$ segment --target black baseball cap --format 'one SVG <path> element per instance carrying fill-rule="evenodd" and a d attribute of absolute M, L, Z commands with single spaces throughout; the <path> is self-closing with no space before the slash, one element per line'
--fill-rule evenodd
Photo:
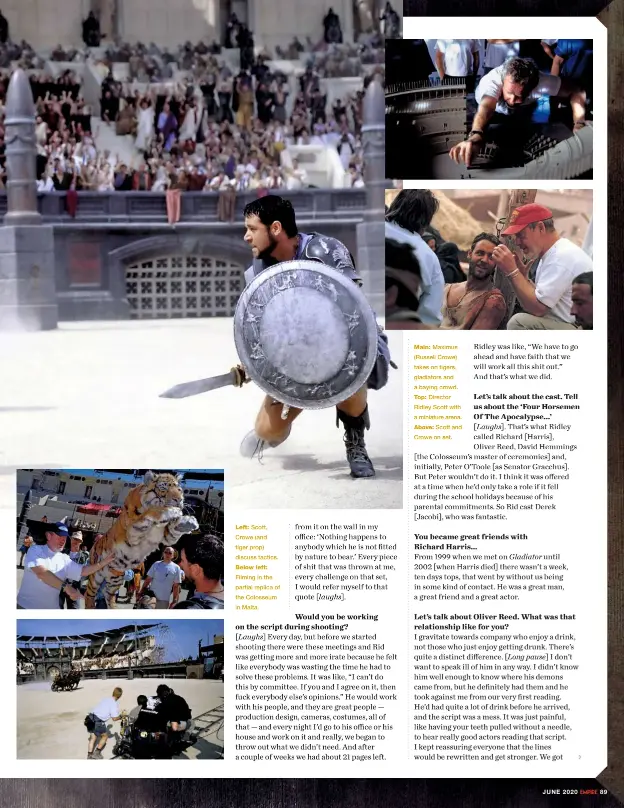
<path fill-rule="evenodd" d="M 56 534 L 60 536 L 68 537 L 69 531 L 66 525 L 60 521 L 56 523 L 47 525 L 45 529 L 45 533 L 51 532 Z"/>

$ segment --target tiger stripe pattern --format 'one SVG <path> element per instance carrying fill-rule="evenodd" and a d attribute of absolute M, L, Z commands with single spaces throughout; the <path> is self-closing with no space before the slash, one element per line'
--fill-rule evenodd
<path fill-rule="evenodd" d="M 90 561 L 93 565 L 114 552 L 114 558 L 110 564 L 89 576 L 85 596 L 85 608 L 94 609 L 96 597 L 103 585 L 107 608 L 116 608 L 116 595 L 123 583 L 125 571 L 141 563 L 163 543 L 174 544 L 185 534 L 197 530 L 199 526 L 195 517 L 183 514 L 184 500 L 180 476 L 167 473 L 156 473 L 149 471 L 144 476 L 143 483 L 130 490 L 124 502 L 122 512 L 106 534 L 97 538 L 91 550 Z"/>

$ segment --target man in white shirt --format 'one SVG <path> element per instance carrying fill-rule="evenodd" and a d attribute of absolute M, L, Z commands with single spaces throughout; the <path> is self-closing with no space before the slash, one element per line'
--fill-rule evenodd
<path fill-rule="evenodd" d="M 484 62 L 484 67 L 486 72 L 502 65 L 508 59 L 518 56 L 520 52 L 520 40 L 500 39 L 488 39 L 487 41 Z"/>
<path fill-rule="evenodd" d="M 536 204 L 528 204 L 515 208 L 510 217 L 508 226 L 501 235 L 514 236 L 516 244 L 527 256 L 538 259 L 534 283 L 528 279 L 526 269 L 506 246 L 498 245 L 492 255 L 499 269 L 508 279 L 513 287 L 520 305 L 524 311 L 511 317 L 507 326 L 507 330 L 576 330 L 575 317 L 572 313 L 572 285 L 575 278 L 583 273 L 592 271 L 592 260 L 582 249 L 558 234 L 554 227 L 552 212 L 546 207 Z"/>
<path fill-rule="evenodd" d="M 108 737 L 108 728 L 106 722 L 110 720 L 118 721 L 122 718 L 117 704 L 123 693 L 121 688 L 117 687 L 113 690 L 112 697 L 104 698 L 88 715 L 85 724 L 89 733 L 88 748 L 88 754 L 87 759 L 103 759 L 102 752 L 106 744 Z"/>
<path fill-rule="evenodd" d="M 508 60 L 482 77 L 476 89 L 475 96 L 478 108 L 472 123 L 472 128 L 467 138 L 450 149 L 449 156 L 457 163 L 464 163 L 468 168 L 486 140 L 486 129 L 493 124 L 499 125 L 498 139 L 527 139 L 530 133 L 526 128 L 538 100 L 545 96 L 556 96 L 570 99 L 575 132 L 585 126 L 586 94 L 574 84 L 559 77 L 539 72 L 534 60 L 516 57 Z"/>
<path fill-rule="evenodd" d="M 114 559 L 114 553 L 109 554 L 97 564 L 81 565 L 72 560 L 69 555 L 62 552 L 68 536 L 68 527 L 61 522 L 54 524 L 50 524 L 45 534 L 46 538 L 46 545 L 33 545 L 27 552 L 24 563 L 24 573 L 17 599 L 17 609 L 60 609 L 59 593 L 64 593 L 74 600 L 82 598 L 82 594 L 74 587 L 66 583 L 66 581 L 78 581 L 104 568 Z"/>
<path fill-rule="evenodd" d="M 451 77 L 457 78 L 474 76 L 478 72 L 479 64 L 479 48 L 477 40 L 467 39 L 438 39 L 435 45 L 435 64 L 440 78 Z"/>
<path fill-rule="evenodd" d="M 486 96 L 496 100 L 495 111 L 502 115 L 514 115 L 524 107 L 532 106 L 542 96 L 554 96 L 559 94 L 561 83 L 555 76 L 540 73 L 532 59 L 512 59 L 500 66 L 490 71 L 481 78 L 475 94 L 476 101 L 480 105 Z"/>
<path fill-rule="evenodd" d="M 178 603 L 182 578 L 182 570 L 173 560 L 175 554 L 172 547 L 165 547 L 162 560 L 154 563 L 149 570 L 141 590 L 141 596 L 147 588 L 153 591 L 156 597 L 156 608 L 163 609 L 173 608 Z M 170 604 L 172 592 L 174 596 Z"/>

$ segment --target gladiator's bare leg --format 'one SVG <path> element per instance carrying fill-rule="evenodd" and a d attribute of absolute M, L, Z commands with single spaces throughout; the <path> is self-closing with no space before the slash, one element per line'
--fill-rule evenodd
<path fill-rule="evenodd" d="M 363 413 L 367 406 L 367 387 L 363 387 L 347 399 L 337 405 L 337 409 L 355 418 L 359 417 Z"/>
<path fill-rule="evenodd" d="M 255 430 L 257 437 L 270 443 L 278 443 L 284 440 L 289 434 L 292 422 L 298 417 L 302 410 L 291 406 L 285 419 L 282 419 L 282 404 L 274 401 L 275 400 L 266 395 L 256 419 Z"/>

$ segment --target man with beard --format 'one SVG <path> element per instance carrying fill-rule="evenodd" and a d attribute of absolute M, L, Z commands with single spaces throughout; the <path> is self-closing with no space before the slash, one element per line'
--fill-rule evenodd
<path fill-rule="evenodd" d="M 224 593 L 223 577 L 224 569 L 224 551 L 223 542 L 215 536 L 209 535 L 191 537 L 189 533 L 190 542 L 185 535 L 177 544 L 176 548 L 180 555 L 180 566 L 187 580 L 194 588 L 193 594 L 185 600 L 178 603 L 173 608 L 178 609 L 223 609 Z"/>
<path fill-rule="evenodd" d="M 274 195 L 268 195 L 248 204 L 244 211 L 245 229 L 244 242 L 252 248 L 253 264 L 245 271 L 245 280 L 247 284 L 269 267 L 282 262 L 303 259 L 318 261 L 334 269 L 361 286 L 361 280 L 347 246 L 335 238 L 316 233 L 303 233 L 298 231 L 294 210 L 290 202 Z M 378 389 L 386 384 L 390 357 L 385 336 L 379 330 L 377 362 L 367 382 L 355 393 L 337 405 L 337 425 L 341 421 L 345 429 L 344 440 L 351 478 L 367 478 L 375 476 L 375 470 L 366 448 L 364 432 L 371 427 L 367 403 L 367 388 Z M 246 457 L 261 459 L 264 450 L 278 446 L 289 437 L 293 421 L 303 412 L 300 408 L 290 407 L 286 417 L 282 419 L 282 403 L 267 395 L 257 416 L 254 430 L 248 433 L 241 445 L 241 454 Z"/>
<path fill-rule="evenodd" d="M 519 264 L 514 254 L 502 244 L 494 248 L 493 257 L 498 267 L 509 280 L 513 287 L 523 312 L 514 315 L 508 322 L 507 330 L 572 330 L 576 328 L 572 307 L 572 283 L 579 274 L 593 271 L 592 260 L 582 249 L 567 239 L 560 236 L 555 229 L 552 211 L 541 205 L 532 203 L 516 208 L 511 214 L 508 225 L 501 235 L 514 236 L 516 244 L 528 257 L 537 259 L 534 283 L 528 277 L 528 268 Z"/>
<path fill-rule="evenodd" d="M 463 163 L 469 167 L 487 139 L 494 140 L 501 146 L 521 151 L 527 140 L 536 129 L 531 120 L 537 102 L 541 97 L 552 96 L 569 99 L 572 113 L 574 133 L 585 126 L 586 94 L 577 84 L 551 74 L 541 73 L 533 59 L 514 57 L 484 75 L 478 85 L 475 93 L 478 109 L 474 117 L 471 130 L 467 138 L 450 149 L 449 156 L 457 163 Z"/>
<path fill-rule="evenodd" d="M 443 320 L 440 328 L 445 329 L 470 330 L 494 330 L 498 328 L 506 313 L 505 299 L 501 291 L 493 286 L 493 277 L 496 267 L 492 256 L 495 249 L 501 242 L 495 235 L 483 232 L 476 236 L 467 255 L 469 264 L 467 281 L 446 285 L 442 310 Z"/>
<path fill-rule="evenodd" d="M 586 272 L 578 276 L 573 280 L 572 287 L 572 300 L 571 315 L 575 317 L 575 324 L 583 330 L 593 330 L 593 272 Z"/>

